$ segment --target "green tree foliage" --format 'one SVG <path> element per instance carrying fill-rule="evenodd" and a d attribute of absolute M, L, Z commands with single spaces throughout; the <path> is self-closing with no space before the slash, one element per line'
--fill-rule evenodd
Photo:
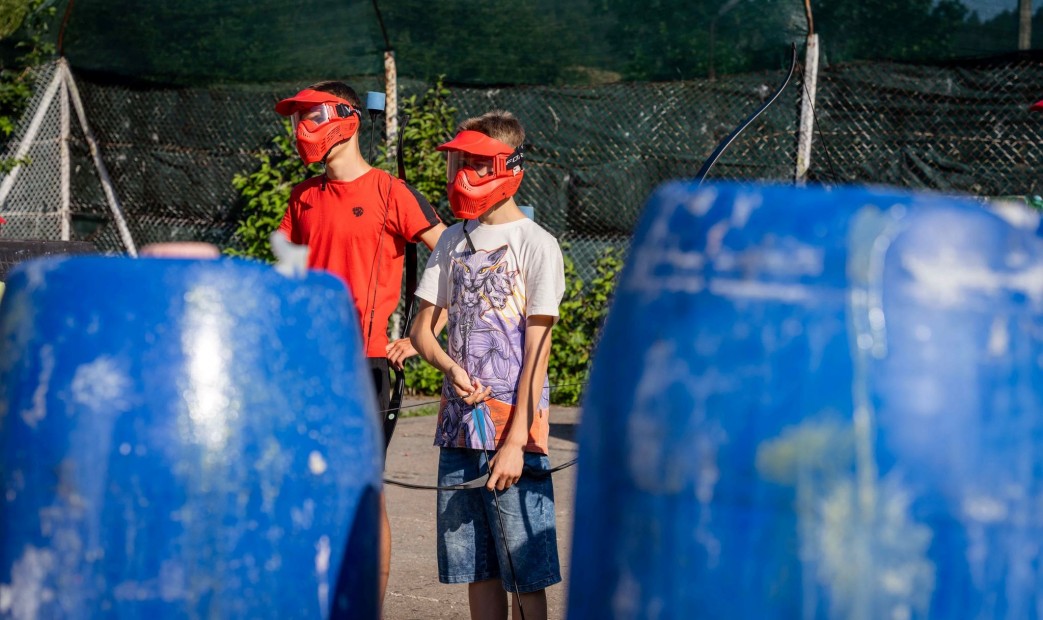
<path fill-rule="evenodd" d="M 956 35 L 955 53 L 964 55 L 985 56 L 1009 52 L 1015 50 L 1019 31 L 1019 18 L 1016 1 L 1012 0 L 1009 4 L 1010 9 L 1000 12 L 989 19 L 983 20 L 975 13 L 970 14 Z M 1043 6 L 1033 14 L 1031 29 L 1032 37 L 1032 49 L 1043 49 Z"/>
<path fill-rule="evenodd" d="M 552 387 L 551 399 L 554 403 L 564 405 L 575 405 L 579 403 L 587 382 L 593 354 L 611 301 L 623 260 L 621 253 L 610 246 L 602 252 L 595 262 L 595 277 L 585 283 L 578 275 L 574 263 L 566 252 L 565 257 L 566 290 L 559 308 L 560 319 L 553 332 L 553 342 L 549 368 L 549 376 Z M 563 243 L 563 250 L 568 250 L 568 245 Z"/>
<path fill-rule="evenodd" d="M 33 79 L 30 69 L 40 64 L 54 53 L 54 47 L 45 40 L 48 27 L 48 19 L 54 14 L 54 8 L 47 5 L 44 0 L 0 0 L 0 40 L 4 45 L 4 53 L 0 55 L 0 149 L 4 146 L 14 131 L 16 124 L 24 112 L 32 96 Z M 5 173 L 18 164 L 28 163 L 24 160 L 0 160 L 0 174 Z M 12 40 L 5 37 L 15 31 L 20 34 Z M 6 11 L 13 12 L 7 16 Z"/>
<path fill-rule="evenodd" d="M 624 75 L 630 79 L 645 80 L 669 80 L 703 78 L 709 75 L 788 65 L 787 45 L 802 35 L 805 28 L 802 4 L 791 0 L 705 0 L 694 2 L 683 0 L 653 0 L 637 3 L 626 0 L 604 0 L 605 8 L 616 16 L 610 35 L 615 55 L 626 59 Z"/>
<path fill-rule="evenodd" d="M 450 72 L 454 83 L 475 84 L 514 83 L 555 84 L 583 78 L 583 70 L 596 58 L 605 59 L 607 50 L 602 21 L 609 17 L 598 11 L 593 0 L 532 0 L 524 2 L 479 2 L 460 0 L 444 0 L 432 3 L 425 0 L 398 0 L 382 5 L 382 10 L 399 63 L 399 71 L 404 75 L 427 78 Z"/>
<path fill-rule="evenodd" d="M 549 380 L 551 387 L 551 403 L 573 407 L 579 403 L 588 379 L 592 355 L 609 308 L 619 273 L 623 265 L 621 252 L 613 248 L 605 249 L 595 262 L 595 277 L 586 283 L 581 279 L 568 252 L 568 245 L 563 243 L 566 288 L 559 310 L 560 318 L 553 331 L 553 341 L 549 366 Z M 407 386 L 412 393 L 432 396 L 440 394 L 443 378 L 440 372 L 418 358 L 411 358 L 407 363 Z"/>
<path fill-rule="evenodd" d="M 866 59 L 886 59 L 901 60 L 936 59 L 951 56 L 954 52 L 957 34 L 970 13 L 960 0 L 820 0 L 813 3 L 816 31 L 820 33 L 831 62 Z"/>
<path fill-rule="evenodd" d="M 186 85 L 198 85 L 233 82 L 314 81 L 333 75 L 358 75 L 380 71 L 379 35 L 370 0 L 342 0 L 338 2 L 315 0 L 191 0 L 163 1 L 119 0 L 79 1 L 71 12 L 63 44 L 72 63 L 78 68 L 105 72 L 151 83 Z"/>
<path fill-rule="evenodd" d="M 444 220 L 450 217 L 446 201 L 446 162 L 444 153 L 437 151 L 436 147 L 450 138 L 455 132 L 457 110 L 448 103 L 450 92 L 440 76 L 435 83 L 420 97 L 413 95 L 400 102 L 400 108 L 406 123 L 402 130 L 402 153 L 409 183 L 428 199 L 431 204 L 437 207 Z M 386 147 L 377 160 L 376 165 L 392 170 L 397 170 L 397 162 L 388 162 Z"/>
<path fill-rule="evenodd" d="M 0 40 L 5 39 L 16 31 L 22 24 L 26 16 L 29 12 L 32 3 L 28 0 L 0 0 Z"/>
<path fill-rule="evenodd" d="M 288 119 L 281 123 L 282 132 L 273 139 L 271 151 L 261 153 L 258 157 L 259 166 L 254 172 L 236 175 L 231 183 L 239 192 L 242 215 L 237 227 L 231 246 L 225 249 L 226 254 L 270 262 L 274 261 L 270 246 L 270 235 L 278 228 L 286 209 L 293 187 L 310 176 L 321 171 L 320 166 L 306 167 L 298 156 L 295 147 L 294 129 Z"/>
<path fill-rule="evenodd" d="M 258 155 L 259 166 L 254 172 L 235 175 L 233 185 L 239 192 L 242 214 L 231 246 L 225 250 L 227 254 L 270 262 L 274 260 L 269 244 L 270 234 L 278 228 L 286 209 L 292 188 L 308 177 L 321 172 L 321 166 L 305 167 L 295 150 L 294 129 L 286 119 L 282 125 L 282 132 L 272 140 L 273 148 Z M 402 102 L 401 111 L 409 120 L 403 131 L 403 150 L 410 183 L 434 203 L 445 196 L 445 157 L 434 149 L 455 128 L 454 109 L 447 104 L 448 89 L 439 81 L 419 99 L 414 95 Z M 391 168 L 383 154 L 374 165 Z"/>
<path fill-rule="evenodd" d="M 673 80 L 786 67 L 789 43 L 802 41 L 806 28 L 802 0 L 528 0 L 521 2 L 389 0 L 378 2 L 401 76 L 431 80 L 443 74 L 449 84 L 586 84 L 620 80 Z M 386 46 L 373 2 L 360 0 L 338 2 L 267 0 L 205 0 L 145 3 L 138 0 L 96 0 L 75 3 L 64 38 L 64 50 L 75 69 L 99 71 L 143 82 L 182 85 L 316 80 L 331 75 L 376 75 L 382 72 L 382 52 Z M 826 62 L 883 59 L 934 61 L 973 54 L 1014 51 L 1017 39 L 1017 0 L 811 0 L 817 30 L 821 35 Z M 27 1 L 38 7 L 57 6 L 60 14 L 50 22 L 55 31 L 68 0 L 0 0 L 0 31 L 17 21 Z M 1037 49 L 1043 31 L 1034 27 Z M 982 18 L 968 7 L 988 11 Z"/>

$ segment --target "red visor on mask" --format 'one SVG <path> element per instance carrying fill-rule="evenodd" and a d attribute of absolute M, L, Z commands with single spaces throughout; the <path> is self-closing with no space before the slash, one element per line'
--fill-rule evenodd
<path fill-rule="evenodd" d="M 1041 100 L 1031 105 L 1029 109 L 1032 111 L 1043 111 L 1043 100 Z"/>
<path fill-rule="evenodd" d="M 332 148 L 342 142 L 349 140 L 356 133 L 360 123 L 361 114 L 347 101 L 329 93 L 306 88 L 290 98 L 280 101 L 275 107 L 276 112 L 284 116 L 290 116 L 294 124 L 297 151 L 306 165 L 324 161 Z"/>
<path fill-rule="evenodd" d="M 519 187 L 524 174 L 522 146 L 517 149 L 478 131 L 465 130 L 460 132 L 450 141 L 436 148 L 447 152 L 447 193 L 451 208 L 455 216 L 462 219 L 476 219 L 494 205 L 514 195 Z M 475 165 L 475 159 L 486 160 L 480 167 Z"/>

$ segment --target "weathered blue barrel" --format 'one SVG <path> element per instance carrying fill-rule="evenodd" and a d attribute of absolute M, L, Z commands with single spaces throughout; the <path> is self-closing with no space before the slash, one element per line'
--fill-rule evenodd
<path fill-rule="evenodd" d="M 346 290 L 332 276 L 313 274 L 303 279 L 287 279 L 263 265 L 236 260 L 135 259 L 98 257 L 32 259 L 12 270 L 0 308 L 0 474 L 3 490 L 0 523 L 0 618 L 377 618 L 377 516 L 382 454 L 370 380 L 363 366 L 356 322 Z"/>
<path fill-rule="evenodd" d="M 824 189 L 674 183 L 659 188 L 647 205 L 598 348 L 578 438 L 580 450 L 569 606 L 569 619 L 895 619 L 1040 618 L 1043 611 L 1043 247 L 1030 218 L 1020 227 L 971 200 L 873 189 Z"/>

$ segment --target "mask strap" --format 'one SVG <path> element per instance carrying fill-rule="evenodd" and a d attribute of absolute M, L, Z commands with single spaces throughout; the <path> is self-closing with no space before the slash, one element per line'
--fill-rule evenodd
<path fill-rule="evenodd" d="M 335 109 L 340 118 L 348 118 L 352 115 L 356 113 L 355 109 L 349 105 L 344 103 L 336 103 Z"/>
<path fill-rule="evenodd" d="M 524 145 L 520 145 L 515 151 L 511 153 L 505 161 L 505 169 L 508 171 L 512 170 L 514 167 L 519 166 L 524 170 Z"/>
<path fill-rule="evenodd" d="M 467 244 L 472 254 L 476 253 L 476 249 L 471 238 L 469 233 L 466 227 L 467 223 L 472 220 L 465 220 L 462 225 L 462 230 L 466 239 Z"/>

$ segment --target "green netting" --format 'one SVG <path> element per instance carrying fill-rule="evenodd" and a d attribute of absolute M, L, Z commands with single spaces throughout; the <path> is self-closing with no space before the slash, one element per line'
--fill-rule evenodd
<path fill-rule="evenodd" d="M 97 72 L 152 84 L 197 85 L 290 81 L 309 82 L 334 76 L 383 75 L 385 49 L 395 49 L 400 75 L 430 81 L 443 74 L 451 84 L 595 84 L 626 80 L 654 81 L 711 78 L 733 73 L 780 69 L 788 63 L 788 44 L 803 41 L 809 27 L 801 0 L 569 0 L 527 0 L 523 2 L 484 2 L 473 0 L 347 0 L 336 2 L 309 0 L 42 0 L 44 8 L 53 8 L 46 37 L 56 45 L 62 33 L 61 50 L 78 72 Z M 1018 0 L 813 0 L 814 26 L 822 38 L 824 64 L 864 60 L 935 61 L 1018 50 L 1019 24 Z M 1043 48 L 1043 7 L 1036 7 L 1032 21 L 1032 45 Z M 9 55 L 15 42 L 30 35 L 23 31 L 0 42 Z"/>
<path fill-rule="evenodd" d="M 452 100 L 462 117 L 479 114 L 493 107 L 515 111 L 527 125 L 527 171 L 522 196 L 540 209 L 542 223 L 556 233 L 594 237 L 630 234 L 641 208 L 654 187 L 665 180 L 693 176 L 709 152 L 782 81 L 783 72 L 728 77 L 714 82 L 630 83 L 581 88 L 521 87 L 506 89 L 454 89 Z M 791 173 L 795 144 L 797 89 L 791 88 L 738 141 L 713 171 L 717 177 L 781 179 Z"/>
<path fill-rule="evenodd" d="M 319 79 L 329 75 L 381 75 L 383 40 L 369 0 L 346 0 L 335 2 L 308 0 L 281 1 L 273 0 L 200 0 L 143 2 L 136 0 L 73 0 L 61 49 L 75 68 L 86 71 L 97 71 L 149 82 L 172 84 L 215 84 L 225 82 L 245 83 Z M 58 2 L 53 33 L 58 33 L 68 2 Z"/>
<path fill-rule="evenodd" d="M 712 148 L 776 88 L 785 71 L 775 70 L 701 80 L 619 83 L 595 86 L 452 87 L 450 101 L 461 119 L 496 107 L 512 110 L 528 128 L 527 174 L 519 198 L 536 208 L 537 220 L 565 242 L 585 277 L 600 250 L 608 245 L 625 248 L 647 196 L 663 181 L 692 177 Z M 1043 142 L 1043 114 L 1028 113 L 1027 106 L 1043 96 L 1043 53 L 943 65 L 921 65 L 873 62 L 836 64 L 821 68 L 810 179 L 822 183 L 884 184 L 987 196 L 1043 194 L 1039 145 Z M 77 77 L 87 114 L 137 245 L 166 240 L 204 240 L 227 246 L 242 213 L 232 176 L 256 170 L 258 154 L 271 151 L 271 139 L 281 131 L 280 119 L 272 110 L 273 103 L 303 84 L 168 88 L 131 86 L 81 72 Z M 731 145 L 709 178 L 792 182 L 802 86 L 799 74 L 780 98 Z M 54 238 L 57 177 L 55 120 L 48 116 L 23 177 L 2 207 L 10 223 L 0 230 L 0 236 Z M 102 250 L 120 252 L 123 247 L 82 136 L 72 132 L 71 203 L 75 238 L 94 241 Z M 383 138 L 367 118 L 360 133 L 364 146 L 381 143 Z M 428 83 L 403 79 L 401 97 L 425 93 Z M 360 91 L 384 89 L 377 77 L 351 79 Z M 41 81 L 47 82 L 54 66 L 40 67 Z"/>
<path fill-rule="evenodd" d="M 819 131 L 811 176 L 827 183 L 875 183 L 988 196 L 1006 194 L 1032 195 L 1043 192 L 1043 158 L 1039 146 L 1043 140 L 1043 114 L 1027 112 L 1028 105 L 1043 97 L 1043 65 L 1039 54 L 1011 56 L 946 66 L 862 63 L 831 67 L 821 73 L 816 108 Z"/>

